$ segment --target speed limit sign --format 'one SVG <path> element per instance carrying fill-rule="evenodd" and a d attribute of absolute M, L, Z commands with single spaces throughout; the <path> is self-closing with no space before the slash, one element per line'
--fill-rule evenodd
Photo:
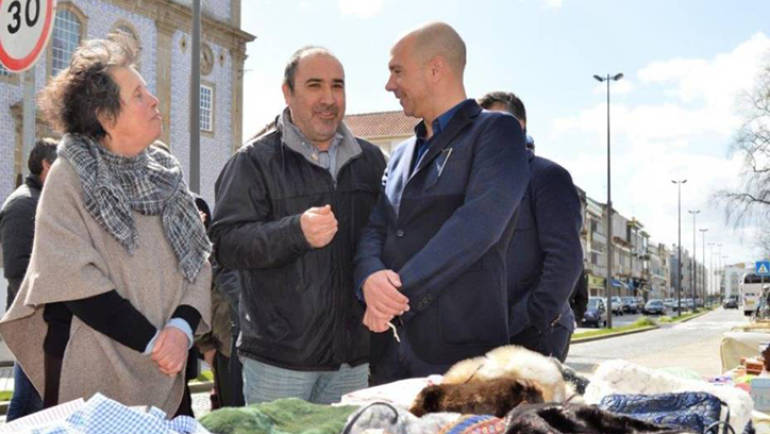
<path fill-rule="evenodd" d="M 55 0 L 0 0 L 0 61 L 8 70 L 16 72 L 24 71 L 33 65 L 44 50 L 52 31 L 55 6 Z"/>

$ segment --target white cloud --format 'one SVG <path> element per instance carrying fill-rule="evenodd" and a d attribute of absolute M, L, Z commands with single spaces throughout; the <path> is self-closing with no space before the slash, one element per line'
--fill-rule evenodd
<path fill-rule="evenodd" d="M 770 49 L 770 38 L 760 32 L 731 50 L 708 59 L 669 59 L 650 63 L 631 76 L 626 88 L 621 87 L 622 80 L 611 85 L 612 171 L 612 189 L 615 208 L 626 217 L 638 217 L 654 240 L 670 245 L 677 240 L 677 190 L 671 179 L 689 179 L 682 189 L 682 247 L 692 246 L 692 217 L 687 213 L 687 209 L 701 209 L 696 221 L 698 228 L 709 227 L 705 241 L 723 243 L 723 254 L 729 255 L 731 261 L 751 260 L 756 252 L 755 243 L 757 228 L 749 226 L 738 228 L 727 225 L 724 208 L 713 200 L 713 193 L 719 190 L 737 186 L 741 163 L 739 156 L 725 157 L 727 146 L 741 122 L 736 110 L 738 97 L 754 85 L 754 80 Z M 571 150 L 555 159 L 571 171 L 576 184 L 585 189 L 591 197 L 602 202 L 606 201 L 606 105 L 602 99 L 573 115 L 554 120 L 545 142 L 585 144 L 578 150 Z M 697 247 L 699 258 L 701 253 L 701 234 L 697 233 Z M 598 84 L 595 93 L 606 92 L 606 85 Z"/>
<path fill-rule="evenodd" d="M 551 8 L 561 8 L 563 1 L 561 0 L 544 0 L 547 6 Z"/>
<path fill-rule="evenodd" d="M 338 7 L 343 16 L 352 16 L 365 19 L 373 17 L 377 15 L 383 10 L 384 0 L 338 0 Z"/>

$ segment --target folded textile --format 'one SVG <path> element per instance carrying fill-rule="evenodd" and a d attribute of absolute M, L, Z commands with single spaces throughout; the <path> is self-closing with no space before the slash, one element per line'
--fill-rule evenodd
<path fill-rule="evenodd" d="M 166 414 L 161 410 L 151 406 L 147 412 L 131 408 L 98 393 L 93 396 L 80 408 L 76 410 L 65 419 L 53 422 L 41 427 L 31 428 L 23 432 L 38 434 L 118 434 L 126 433 L 147 434 L 210 434 L 195 419 L 188 416 L 179 416 L 171 420 L 166 419 Z"/>
<path fill-rule="evenodd" d="M 404 409 L 387 402 L 374 402 L 362 408 L 350 416 L 341 433 L 346 434 L 356 434 L 372 432 L 394 434 L 423 434 L 446 433 L 461 416 L 459 413 L 431 413 L 418 418 Z M 453 434 L 464 431 L 453 431 Z"/>
<path fill-rule="evenodd" d="M 337 434 L 344 428 L 347 418 L 359 407 L 353 406 L 334 406 L 315 404 L 294 398 L 288 398 L 265 403 L 255 404 L 244 407 L 227 407 L 216 410 L 202 417 L 199 422 L 213 434 L 263 433 L 278 434 L 299 434 L 303 433 L 324 434 Z"/>
<path fill-rule="evenodd" d="M 680 378 L 665 372 L 648 368 L 621 360 L 610 360 L 600 364 L 593 376 L 584 396 L 585 402 L 589 404 L 598 404 L 605 396 L 613 394 L 644 394 L 648 395 L 665 393 L 695 391 L 707 392 L 716 396 L 728 405 L 730 412 L 730 423 L 737 432 L 741 432 L 750 421 L 754 403 L 748 393 L 740 389 L 728 386 L 711 384 L 705 381 L 686 379 Z M 722 411 L 721 420 L 726 417 L 726 407 Z"/>
<path fill-rule="evenodd" d="M 442 375 L 432 375 L 427 377 L 410 378 L 367 388 L 351 392 L 342 396 L 341 405 L 349 405 L 364 406 L 376 402 L 388 402 L 403 409 L 409 409 L 415 398 L 423 388 L 430 385 L 442 383 Z"/>
<path fill-rule="evenodd" d="M 681 392 L 679 393 L 672 393 L 648 395 L 632 394 L 616 394 L 605 396 L 598 405 L 602 409 L 618 414 L 627 415 L 634 418 L 673 428 L 687 428 L 702 434 L 708 428 L 720 421 L 722 402 L 715 396 L 706 392 Z M 723 422 L 729 423 L 729 418 Z"/>

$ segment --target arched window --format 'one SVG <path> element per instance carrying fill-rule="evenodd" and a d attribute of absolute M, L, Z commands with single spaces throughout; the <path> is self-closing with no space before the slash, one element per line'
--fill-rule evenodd
<path fill-rule="evenodd" d="M 69 66 L 71 56 L 80 43 L 84 27 L 83 17 L 70 7 L 63 8 L 60 4 L 57 9 L 51 43 L 51 63 L 50 69 L 51 75 L 55 75 L 62 70 Z"/>

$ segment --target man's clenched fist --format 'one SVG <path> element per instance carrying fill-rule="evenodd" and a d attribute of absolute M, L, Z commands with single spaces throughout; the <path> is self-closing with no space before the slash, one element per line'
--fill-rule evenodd
<path fill-rule="evenodd" d="M 306 239 L 311 246 L 315 248 L 320 248 L 325 246 L 330 243 L 337 231 L 338 227 L 338 223 L 330 207 L 328 204 L 322 207 L 313 207 L 308 209 L 301 215 L 300 222 L 302 231 Z"/>

